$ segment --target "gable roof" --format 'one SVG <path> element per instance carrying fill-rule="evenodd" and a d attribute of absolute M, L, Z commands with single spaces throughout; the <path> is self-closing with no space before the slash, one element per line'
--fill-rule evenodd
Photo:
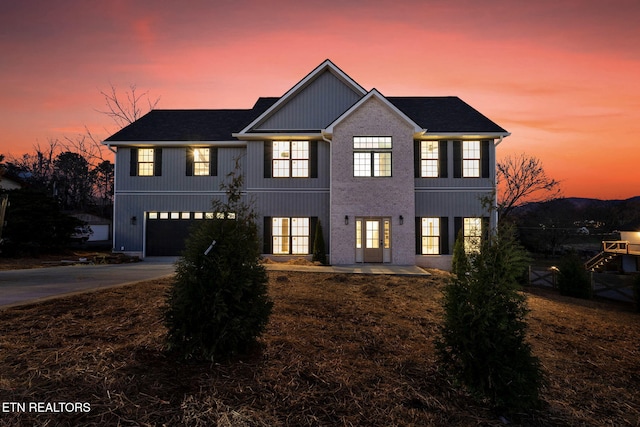
<path fill-rule="evenodd" d="M 275 96 L 267 98 L 259 98 L 252 109 L 191 110 L 153 110 L 148 113 L 133 123 L 125 127 L 104 141 L 108 142 L 128 141 L 132 142 L 137 141 L 141 142 L 150 141 L 227 141 L 234 140 L 232 134 L 252 120 L 278 100 Z"/>
<path fill-rule="evenodd" d="M 327 59 L 284 94 L 280 99 L 239 132 L 236 136 L 242 136 L 246 134 L 259 129 L 260 125 L 271 118 L 283 109 L 299 95 L 313 84 L 324 76 L 329 73 L 355 94 L 355 96 L 348 105 L 352 104 L 354 100 L 366 95 L 367 91 L 328 59 Z M 343 111 L 339 111 L 336 115 L 326 120 L 331 121 Z M 325 121 L 324 125 L 312 130 L 319 131 L 321 127 L 325 127 L 328 123 Z"/>
<path fill-rule="evenodd" d="M 127 126 L 105 140 L 105 144 L 115 145 L 140 142 L 219 141 L 227 142 L 232 141 L 258 139 L 278 134 L 279 127 L 269 130 L 268 125 L 282 123 L 303 123 L 299 121 L 278 120 L 304 110 L 308 116 L 313 116 L 315 110 L 309 108 L 317 106 L 313 101 L 317 99 L 323 90 L 340 89 L 342 97 L 334 99 L 322 107 L 332 110 L 313 119 L 317 129 L 284 129 L 279 133 L 284 136 L 319 134 L 326 128 L 335 126 L 336 121 L 348 114 L 369 98 L 375 96 L 415 128 L 417 133 L 425 130 L 424 137 L 438 138 L 483 137 L 496 138 L 510 135 L 506 130 L 457 97 L 384 97 L 375 88 L 368 92 L 336 66 L 330 60 L 326 60 L 280 97 L 260 97 L 251 109 L 187 110 L 153 110 L 133 123 Z M 264 129 L 259 126 L 266 125 Z"/>
<path fill-rule="evenodd" d="M 376 89 L 374 87 L 367 95 L 362 98 L 342 114 L 327 127 L 326 132 L 328 134 L 332 134 L 334 127 L 338 125 L 342 121 L 368 101 L 374 98 L 378 100 L 390 110 L 390 111 L 398 116 L 414 128 L 414 133 L 421 133 L 427 130 L 418 124 L 393 104 Z"/>

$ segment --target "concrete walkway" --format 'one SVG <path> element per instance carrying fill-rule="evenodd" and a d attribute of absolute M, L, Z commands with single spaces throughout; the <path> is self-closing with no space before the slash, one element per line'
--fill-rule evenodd
<path fill-rule="evenodd" d="M 306 272 L 329 273 L 364 274 L 387 275 L 416 276 L 428 276 L 431 274 L 417 266 L 403 266 L 380 264 L 365 264 L 351 265 L 331 266 L 301 265 L 281 263 L 266 263 L 265 266 L 268 271 L 289 271 Z"/>

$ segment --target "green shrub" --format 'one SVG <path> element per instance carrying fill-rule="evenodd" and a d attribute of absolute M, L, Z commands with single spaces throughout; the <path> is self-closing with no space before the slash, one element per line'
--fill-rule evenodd
<path fill-rule="evenodd" d="M 175 279 L 167 295 L 167 304 L 164 314 L 164 322 L 168 329 L 167 342 L 168 349 L 176 351 L 186 358 L 213 360 L 222 360 L 249 351 L 266 326 L 273 305 L 267 294 L 267 274 L 260 261 L 260 247 L 254 213 L 250 207 L 241 202 L 242 176 L 232 174 L 230 184 L 223 187 L 227 190 L 228 203 L 213 202 L 214 212 L 225 213 L 224 217 L 203 221 L 191 232 L 182 256 L 177 263 Z"/>
<path fill-rule="evenodd" d="M 592 298 L 592 286 L 589 272 L 585 269 L 584 264 L 574 251 L 563 257 L 560 262 L 558 267 L 559 269 L 557 281 L 557 285 L 561 295 L 587 299 Z"/>
<path fill-rule="evenodd" d="M 459 276 L 464 274 L 469 271 L 469 263 L 464 247 L 464 239 L 463 232 L 464 231 L 460 230 L 456 238 L 454 245 L 452 259 L 452 273 L 453 273 Z"/>
<path fill-rule="evenodd" d="M 469 260 L 466 271 L 458 264 L 458 270 L 444 290 L 444 320 L 436 344 L 441 365 L 449 372 L 476 397 L 488 400 L 494 408 L 510 413 L 536 407 L 539 403 L 539 391 L 544 379 L 541 366 L 525 339 L 527 325 L 525 319 L 528 312 L 524 295 L 519 290 L 518 280 L 528 261 L 526 253 L 519 245 L 510 229 L 501 230 L 489 240 L 484 239 L 479 253 L 467 255 Z"/>
<path fill-rule="evenodd" d="M 314 242 L 313 243 L 313 250 L 312 261 L 317 261 L 324 265 L 328 264 L 327 263 L 326 252 L 322 226 L 320 220 L 318 220 L 316 225 Z"/>

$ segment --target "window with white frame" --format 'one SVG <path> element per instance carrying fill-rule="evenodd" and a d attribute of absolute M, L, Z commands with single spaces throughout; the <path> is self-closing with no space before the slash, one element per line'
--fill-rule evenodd
<path fill-rule="evenodd" d="M 273 254 L 282 255 L 290 254 L 297 255 L 309 254 L 310 226 L 310 219 L 295 217 L 291 218 L 283 217 L 274 217 L 272 220 L 272 244 Z"/>
<path fill-rule="evenodd" d="M 353 139 L 353 172 L 355 177 L 388 177 L 392 176 L 392 137 L 386 136 L 355 136 Z"/>
<path fill-rule="evenodd" d="M 210 173 L 210 148 L 193 148 L 193 176 L 208 176 Z"/>
<path fill-rule="evenodd" d="M 464 249 L 466 253 L 478 253 L 480 249 L 482 233 L 482 218 L 473 217 L 475 218 L 463 218 L 463 227 Z"/>
<path fill-rule="evenodd" d="M 421 246 L 423 255 L 436 255 L 440 253 L 440 218 L 425 218 L 427 217 L 421 219 Z"/>
<path fill-rule="evenodd" d="M 439 141 L 420 141 L 420 159 L 421 177 L 439 177 Z"/>
<path fill-rule="evenodd" d="M 138 167 L 137 174 L 139 176 L 154 176 L 154 148 L 139 148 L 137 151 L 137 163 Z"/>
<path fill-rule="evenodd" d="M 287 178 L 285 177 L 304 178 L 309 177 L 309 157 L 310 153 L 309 146 L 309 141 L 273 141 L 272 177 L 276 178 L 280 177 Z"/>
<path fill-rule="evenodd" d="M 463 141 L 462 154 L 462 177 L 480 177 L 481 163 L 481 146 L 480 141 Z"/>

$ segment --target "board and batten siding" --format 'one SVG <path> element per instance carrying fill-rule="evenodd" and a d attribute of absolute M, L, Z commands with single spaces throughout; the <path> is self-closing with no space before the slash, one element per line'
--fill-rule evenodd
<path fill-rule="evenodd" d="M 319 130 L 325 128 L 335 119 L 358 100 L 361 96 L 330 72 L 326 71 L 282 106 L 272 115 L 255 128 L 260 131 L 271 130 Z"/>
<path fill-rule="evenodd" d="M 235 166 L 235 158 L 240 158 L 241 164 L 247 149 L 238 147 L 218 147 L 217 164 L 218 162 L 217 176 L 186 176 L 186 155 L 189 144 L 185 142 L 185 146 L 173 147 L 162 147 L 162 176 L 130 176 L 131 155 L 132 151 L 129 147 L 119 147 L 116 158 L 116 194 L 120 192 L 161 192 L 182 191 L 193 192 L 218 190 L 228 173 L 232 172 Z M 202 146 L 201 142 L 196 146 Z"/>
<path fill-rule="evenodd" d="M 316 162 L 317 174 L 317 178 L 265 178 L 264 168 L 271 166 L 265 163 L 264 144 L 271 144 L 271 141 L 249 141 L 247 147 L 247 154 L 244 165 L 245 175 L 245 184 L 248 191 L 256 191 L 268 189 L 299 189 L 322 190 L 329 191 L 330 176 L 330 148 L 328 143 L 324 141 L 314 141 L 317 145 L 317 157 Z"/>

